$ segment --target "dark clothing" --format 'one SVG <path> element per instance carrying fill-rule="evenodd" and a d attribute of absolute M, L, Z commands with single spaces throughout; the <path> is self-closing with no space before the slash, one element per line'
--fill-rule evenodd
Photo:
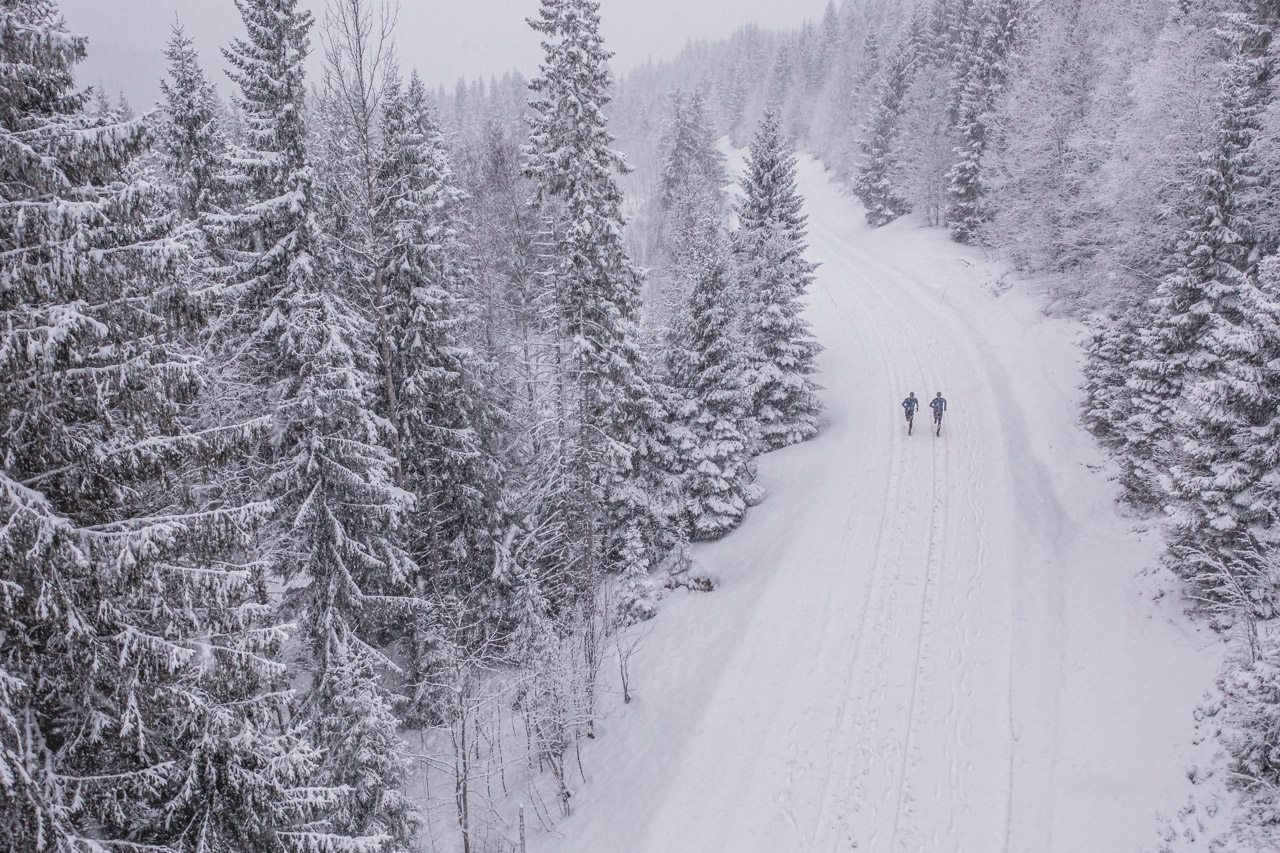
<path fill-rule="evenodd" d="M 918 398 L 909 397 L 903 400 L 902 405 L 906 412 L 906 416 L 909 417 L 913 416 L 917 410 L 920 402 Z"/>
<path fill-rule="evenodd" d="M 940 417 L 947 407 L 947 403 L 946 398 L 936 397 L 930 402 L 930 406 L 936 417 Z"/>

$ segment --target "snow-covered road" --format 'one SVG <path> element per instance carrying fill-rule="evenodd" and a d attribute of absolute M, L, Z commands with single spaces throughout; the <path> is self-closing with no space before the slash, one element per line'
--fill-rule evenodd
<path fill-rule="evenodd" d="M 1219 646 L 1187 625 L 1171 597 L 1154 602 L 1138 572 L 1155 553 L 1116 513 L 1099 454 L 1076 423 L 1078 326 L 1046 318 L 1020 285 L 997 295 L 1000 270 L 938 233 L 905 221 L 873 232 L 813 160 L 803 159 L 799 186 L 808 203 L 812 260 L 820 263 L 808 313 L 821 343 L 827 416 L 819 439 L 762 458 L 759 473 L 769 497 L 731 537 L 696 549 L 696 561 L 722 585 L 711 595 L 681 594 L 668 599 L 632 664 L 636 701 L 620 708 L 582 755 L 588 781 L 574 796 L 574 815 L 531 847 L 545 853 L 714 853 L 718 851 L 941 851 L 1071 853 L 1152 847 L 1158 811 L 1175 811 L 1185 797 L 1194 708 L 1218 668 Z M 923 415 L 908 438 L 898 403 L 910 391 L 927 398 L 940 389 L 951 404 L 939 438 Z"/>

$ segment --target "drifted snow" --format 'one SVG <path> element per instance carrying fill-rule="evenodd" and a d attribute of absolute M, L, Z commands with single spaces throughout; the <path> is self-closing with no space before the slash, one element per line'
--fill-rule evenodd
<path fill-rule="evenodd" d="M 996 287 L 1002 269 L 909 220 L 873 231 L 811 158 L 800 166 L 800 191 L 807 197 L 812 261 L 820 261 L 808 315 L 826 351 L 820 359 L 827 413 L 819 438 L 760 459 L 760 477 L 769 495 L 727 539 L 694 548 L 696 563 L 721 583 L 713 594 L 676 594 L 667 600 L 631 664 L 634 702 L 618 706 L 581 753 L 588 783 L 576 786 L 572 817 L 530 843 L 537 853 L 787 853 L 791 851 L 1125 851 L 1155 847 L 1158 815 L 1174 812 L 1188 797 L 1195 706 L 1219 669 L 1221 644 L 1183 619 L 1175 595 L 1158 599 L 1144 570 L 1156 557 L 1155 535 L 1138 536 L 1118 514 L 1100 454 L 1076 422 L 1080 325 L 1047 318 L 1021 285 Z M 898 402 L 911 390 L 927 400 L 941 389 L 950 404 L 940 439 L 933 436 L 926 411 L 908 438 Z"/>

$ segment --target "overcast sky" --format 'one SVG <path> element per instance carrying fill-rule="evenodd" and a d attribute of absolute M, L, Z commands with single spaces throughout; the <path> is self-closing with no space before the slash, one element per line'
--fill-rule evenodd
<path fill-rule="evenodd" d="M 161 52 L 176 16 L 183 23 L 211 73 L 222 67 L 218 48 L 242 32 L 233 0 L 61 0 L 60 7 L 70 29 L 90 37 L 89 57 L 77 71 L 83 85 L 102 83 L 110 92 L 123 91 L 136 107 L 148 107 L 158 96 L 158 82 L 166 70 Z M 402 69 L 417 68 L 429 85 L 453 85 L 461 75 L 471 79 L 517 68 L 529 75 L 537 69 L 540 42 L 524 21 L 537 10 L 538 0 L 401 0 L 397 44 Z M 602 0 L 602 26 L 607 46 L 615 53 L 614 68 L 621 73 L 650 59 L 673 58 L 689 39 L 711 39 L 727 36 L 744 23 L 755 22 L 767 28 L 795 27 L 805 20 L 819 18 L 828 0 Z M 321 20 L 326 0 L 299 0 Z M 225 77 L 219 72 L 210 74 L 225 94 Z M 319 44 L 313 35 L 313 52 Z"/>

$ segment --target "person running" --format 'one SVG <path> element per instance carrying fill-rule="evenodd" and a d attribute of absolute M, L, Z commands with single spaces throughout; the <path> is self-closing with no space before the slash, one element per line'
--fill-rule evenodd
<path fill-rule="evenodd" d="M 935 435 L 940 435 L 940 431 L 943 414 L 947 408 L 947 402 L 939 391 L 930 403 L 930 407 L 934 413 L 934 422 L 936 426 L 936 430 Z"/>
<path fill-rule="evenodd" d="M 920 400 L 915 396 L 914 392 L 909 392 L 908 397 L 903 400 L 901 405 L 904 408 L 906 420 L 908 425 L 908 433 L 911 434 L 914 416 L 919 406 Z"/>

